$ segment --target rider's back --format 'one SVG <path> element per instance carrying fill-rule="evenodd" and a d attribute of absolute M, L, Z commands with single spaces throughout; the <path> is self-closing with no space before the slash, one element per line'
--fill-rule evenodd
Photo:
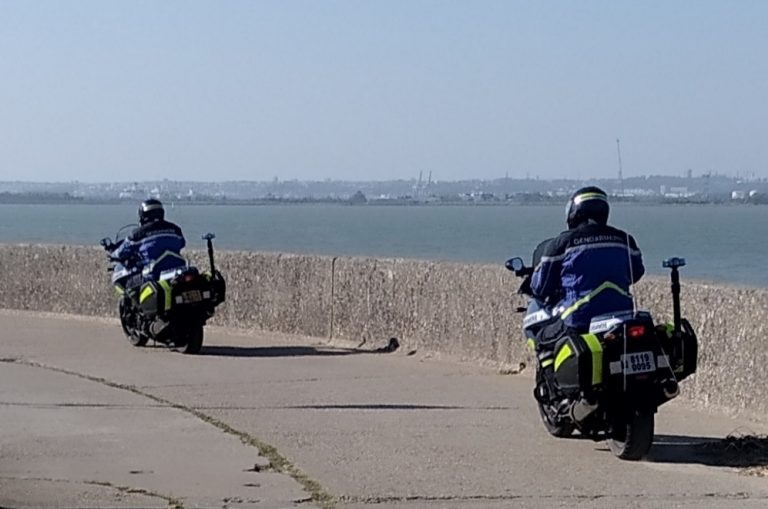
<path fill-rule="evenodd" d="M 531 289 L 535 296 L 551 305 L 555 304 L 562 325 L 579 330 L 587 328 L 592 318 L 602 314 L 632 310 L 633 304 L 629 289 L 644 273 L 641 255 L 632 236 L 607 224 L 610 208 L 607 194 L 598 187 L 588 186 L 574 192 L 566 205 L 565 218 L 569 229 L 550 241 L 541 245 L 542 253 L 541 259 L 532 276 Z"/>
<path fill-rule="evenodd" d="M 135 245 L 135 250 L 139 257 L 139 264 L 140 268 L 154 264 L 157 270 L 164 270 L 182 265 L 182 260 L 180 256 L 166 256 L 168 253 L 178 255 L 186 244 L 182 231 L 176 224 L 161 219 L 148 222 L 134 229 L 128 238 L 131 243 Z"/>
<path fill-rule="evenodd" d="M 632 299 L 629 293 L 630 285 L 638 280 L 644 273 L 640 252 L 633 237 L 622 230 L 592 221 L 588 221 L 563 233 L 548 243 L 533 278 L 532 287 L 535 294 L 541 297 L 551 297 L 557 294 L 558 306 L 564 308 L 561 317 L 569 327 L 580 329 L 587 327 L 593 316 L 632 309 Z"/>

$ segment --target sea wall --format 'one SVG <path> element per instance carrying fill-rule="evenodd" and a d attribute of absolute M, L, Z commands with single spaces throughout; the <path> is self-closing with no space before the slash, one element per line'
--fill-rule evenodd
<path fill-rule="evenodd" d="M 230 251 L 217 253 L 217 265 L 228 281 L 228 298 L 216 315 L 215 324 L 250 329 L 268 330 L 381 345 L 390 337 L 397 337 L 405 349 L 448 354 L 469 360 L 515 368 L 529 360 L 520 332 L 521 317 L 514 308 L 524 305 L 524 298 L 515 294 L 519 281 L 499 265 L 477 265 L 397 259 L 345 258 Z M 683 383 L 683 397 L 697 405 L 739 412 L 768 419 L 768 388 L 761 373 L 768 365 L 768 290 L 690 282 L 683 279 L 683 312 L 700 336 L 699 372 Z M 103 252 L 99 248 L 46 245 L 0 245 L 0 308 L 43 311 L 114 317 L 116 297 L 110 285 Z M 647 277 L 635 290 L 641 308 L 651 310 L 658 319 L 670 319 L 671 303 L 668 279 Z M 205 267 L 207 263 L 204 252 L 192 251 L 190 257 Z"/>

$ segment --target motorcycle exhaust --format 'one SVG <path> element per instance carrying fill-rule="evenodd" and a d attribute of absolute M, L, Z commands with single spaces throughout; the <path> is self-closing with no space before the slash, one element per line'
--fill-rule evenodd
<path fill-rule="evenodd" d="M 574 402 L 570 409 L 570 418 L 576 423 L 582 422 L 598 408 L 598 403 L 596 402 L 592 403 L 584 397 L 578 401 Z"/>
<path fill-rule="evenodd" d="M 157 319 L 150 324 L 150 331 L 153 337 L 157 338 L 162 332 L 170 323 L 160 319 Z"/>

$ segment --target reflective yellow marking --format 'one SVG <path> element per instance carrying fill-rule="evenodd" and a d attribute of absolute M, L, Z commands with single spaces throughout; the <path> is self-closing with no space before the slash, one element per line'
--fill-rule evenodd
<path fill-rule="evenodd" d="M 534 351 L 535 349 L 535 343 L 532 338 L 531 340 L 530 337 L 527 341 L 527 347 L 530 349 L 528 350 Z"/>
<path fill-rule="evenodd" d="M 554 360 L 550 358 L 548 359 L 544 359 L 546 360 L 542 361 L 541 366 L 543 368 L 545 368 L 553 364 L 554 362 Z"/>
<path fill-rule="evenodd" d="M 593 193 L 585 193 L 578 195 L 574 197 L 574 204 L 580 204 L 581 202 L 593 199 L 599 199 L 597 200 L 607 201 L 606 196 L 600 193 L 591 192 Z"/>
<path fill-rule="evenodd" d="M 601 344 L 597 336 L 593 334 L 583 334 L 582 336 L 590 349 L 592 356 L 592 385 L 600 384 L 602 381 L 602 371 L 603 349 Z"/>
<path fill-rule="evenodd" d="M 558 353 L 555 360 L 555 371 L 557 371 L 563 362 L 573 355 L 573 353 L 569 345 L 565 344 Z"/>
<path fill-rule="evenodd" d="M 154 289 L 150 286 L 146 286 L 141 292 L 139 301 L 142 303 L 154 294 Z"/>
<path fill-rule="evenodd" d="M 159 280 L 159 284 L 162 288 L 164 292 L 164 310 L 167 311 L 171 308 L 172 304 L 172 292 L 171 287 L 167 280 Z"/>
<path fill-rule="evenodd" d="M 167 250 L 160 256 L 155 260 L 148 266 L 147 270 L 151 272 L 162 260 L 168 257 L 171 258 L 176 258 L 184 262 L 185 266 L 189 266 L 189 263 L 186 258 L 185 258 L 179 254 L 169 250 Z"/>
<path fill-rule="evenodd" d="M 578 300 L 561 314 L 561 319 L 564 319 L 575 311 L 584 304 L 588 303 L 596 296 L 603 291 L 609 289 L 615 290 L 625 297 L 630 297 L 630 294 L 617 285 L 609 281 L 606 281 L 587 295 Z"/>

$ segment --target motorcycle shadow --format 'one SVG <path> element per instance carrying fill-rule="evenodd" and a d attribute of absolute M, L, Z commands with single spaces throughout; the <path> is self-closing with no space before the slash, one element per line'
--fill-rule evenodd
<path fill-rule="evenodd" d="M 753 468 L 768 467 L 768 436 L 747 435 L 743 436 L 728 436 L 724 438 L 677 435 L 656 435 L 650 451 L 645 460 L 651 462 L 677 464 L 698 464 L 707 466 L 720 467 Z"/>
<path fill-rule="evenodd" d="M 386 346 L 377 349 L 343 348 L 327 346 L 290 346 L 250 347 L 224 346 L 203 346 L 199 355 L 204 356 L 239 357 L 260 357 L 264 358 L 279 357 L 322 356 L 341 356 L 367 354 L 382 354 L 395 352 L 400 346 L 397 338 L 391 338 Z"/>

